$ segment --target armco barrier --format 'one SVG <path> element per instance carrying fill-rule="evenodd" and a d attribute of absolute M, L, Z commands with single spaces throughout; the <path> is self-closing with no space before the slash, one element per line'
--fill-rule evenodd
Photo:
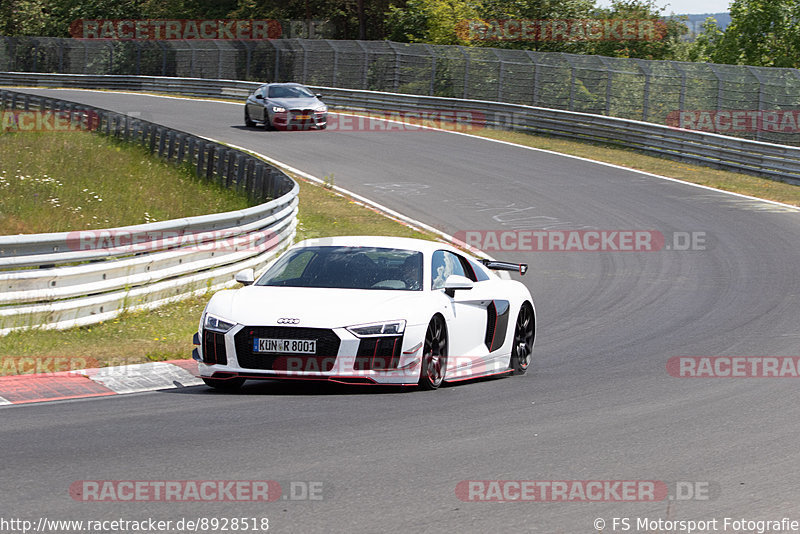
<path fill-rule="evenodd" d="M 800 148 L 677 128 L 645 122 L 598 115 L 487 101 L 435 97 L 324 87 L 313 87 L 324 95 L 324 101 L 333 108 L 370 111 L 411 113 L 418 112 L 462 112 L 474 125 L 510 129 L 577 140 L 610 144 L 680 161 L 760 176 L 800 186 Z M 20 73 L 0 73 L 0 85 L 18 85 L 52 87 L 72 87 L 188 94 L 194 96 L 242 99 L 260 84 L 255 82 L 139 76 Z"/>
<path fill-rule="evenodd" d="M 54 110 L 71 115 L 91 114 L 97 131 L 150 148 L 150 152 L 170 161 L 193 164 L 198 176 L 238 190 L 263 203 L 247 209 L 113 229 L 28 235 L 0 236 L 0 335 L 26 327 L 63 328 L 90 324 L 110 319 L 125 310 L 147 309 L 209 290 L 231 286 L 235 272 L 250 267 L 259 269 L 293 240 L 297 221 L 298 185 L 280 170 L 251 155 L 203 138 L 118 113 L 70 102 L 0 89 L 0 108 L 24 110 Z"/>

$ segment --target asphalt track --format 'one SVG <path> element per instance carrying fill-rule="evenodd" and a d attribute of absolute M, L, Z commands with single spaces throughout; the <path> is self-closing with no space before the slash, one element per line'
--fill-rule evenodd
<path fill-rule="evenodd" d="M 449 233 L 480 229 L 586 229 L 706 232 L 706 250 L 645 252 L 492 252 L 496 257 L 529 262 L 531 271 L 523 280 L 534 294 L 539 320 L 533 367 L 526 376 L 470 382 L 428 393 L 283 383 L 250 383 L 236 396 L 198 387 L 110 398 L 3 408 L 0 436 L 4 453 L 0 494 L 4 517 L 63 519 L 179 519 L 183 517 L 267 517 L 274 532 L 499 532 L 590 533 L 596 517 L 605 519 L 611 532 L 613 517 L 640 518 L 720 520 L 727 518 L 800 520 L 800 491 L 796 483 L 800 436 L 800 412 L 796 378 L 680 379 L 668 375 L 665 364 L 673 356 L 800 356 L 800 214 L 796 210 L 562 156 L 436 131 L 372 131 L 274 132 L 243 128 L 240 105 L 68 90 L 30 90 L 124 112 L 134 112 L 165 125 L 251 149 L 320 177 L 333 174 L 335 183 Z M 68 495 L 70 483 L 83 480 L 163 480 L 167 479 L 321 481 L 327 489 L 323 501 L 256 503 L 78 503 Z M 640 480 L 709 482 L 713 490 L 709 500 L 570 503 L 463 503 L 454 492 L 460 480 Z"/>

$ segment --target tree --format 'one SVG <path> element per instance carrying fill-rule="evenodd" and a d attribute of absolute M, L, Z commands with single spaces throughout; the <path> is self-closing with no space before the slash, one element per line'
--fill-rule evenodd
<path fill-rule="evenodd" d="M 528 21 L 537 24 L 552 21 L 578 20 L 591 18 L 595 8 L 595 0 L 481 0 L 481 17 L 489 21 L 502 21 L 511 20 Z M 587 42 L 580 40 L 556 40 L 544 36 L 544 38 L 531 39 L 487 41 L 476 41 L 471 44 L 501 48 L 524 49 L 543 51 L 553 51 L 577 53 L 584 53 L 587 47 Z"/>
<path fill-rule="evenodd" d="M 686 25 L 681 21 L 674 18 L 664 20 L 663 15 L 664 8 L 659 8 L 654 0 L 612 0 L 611 7 L 595 11 L 595 17 L 604 20 L 619 20 L 622 25 L 624 20 L 635 29 L 636 36 L 642 39 L 619 39 L 609 38 L 592 42 L 586 53 L 612 57 L 626 57 L 656 60 L 673 59 L 680 42 L 680 37 L 688 32 Z"/>
<path fill-rule="evenodd" d="M 44 1 L 42 0 L 4 0 L 0 5 L 0 35 L 12 36 L 37 35 L 41 35 L 46 27 L 48 18 Z"/>
<path fill-rule="evenodd" d="M 467 44 L 466 40 L 456 31 L 460 24 L 479 17 L 478 4 L 467 0 L 409 0 L 404 7 L 390 6 L 386 16 L 387 35 L 389 39 L 402 42 L 422 42 L 434 44 Z"/>
<path fill-rule="evenodd" d="M 795 0 L 734 0 L 730 7 L 731 23 L 712 48 L 710 56 L 713 62 L 752 65 L 757 66 L 796 67 L 800 66 L 800 4 Z"/>

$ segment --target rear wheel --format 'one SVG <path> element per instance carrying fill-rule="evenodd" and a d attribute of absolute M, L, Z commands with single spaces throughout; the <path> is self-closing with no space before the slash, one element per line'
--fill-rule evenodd
<path fill-rule="evenodd" d="M 431 320 L 427 329 L 423 348 L 421 373 L 418 386 L 422 389 L 429 390 L 437 389 L 444 380 L 447 361 L 447 348 L 448 348 L 446 327 L 444 319 L 440 315 L 436 315 Z"/>
<path fill-rule="evenodd" d="M 525 302 L 520 309 L 516 323 L 512 351 L 510 366 L 514 375 L 520 375 L 526 372 L 531 360 L 534 337 L 534 319 L 532 307 L 528 302 Z"/>
<path fill-rule="evenodd" d="M 207 385 L 215 389 L 222 391 L 237 391 L 244 383 L 246 379 L 239 377 L 224 379 L 207 378 L 203 377 L 202 379 L 205 383 Z"/>
<path fill-rule="evenodd" d="M 246 127 L 251 127 L 255 126 L 255 122 L 251 119 L 247 106 L 245 106 L 244 116 L 244 120 Z"/>

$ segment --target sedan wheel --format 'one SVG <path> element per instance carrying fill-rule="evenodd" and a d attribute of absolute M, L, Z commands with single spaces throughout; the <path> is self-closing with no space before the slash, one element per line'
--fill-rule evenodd
<path fill-rule="evenodd" d="M 531 360 L 534 337 L 534 325 L 533 310 L 527 302 L 522 305 L 517 319 L 512 349 L 511 363 L 510 367 L 515 375 L 520 375 L 526 372 Z"/>
<path fill-rule="evenodd" d="M 251 119 L 247 106 L 245 106 L 244 119 L 244 120 L 246 127 L 251 127 L 255 126 L 255 122 Z"/>
<path fill-rule="evenodd" d="M 444 319 L 440 316 L 436 315 L 432 319 L 428 327 L 425 337 L 422 359 L 422 366 L 419 384 L 420 388 L 430 390 L 438 388 L 443 381 L 447 362 L 447 337 Z"/>

